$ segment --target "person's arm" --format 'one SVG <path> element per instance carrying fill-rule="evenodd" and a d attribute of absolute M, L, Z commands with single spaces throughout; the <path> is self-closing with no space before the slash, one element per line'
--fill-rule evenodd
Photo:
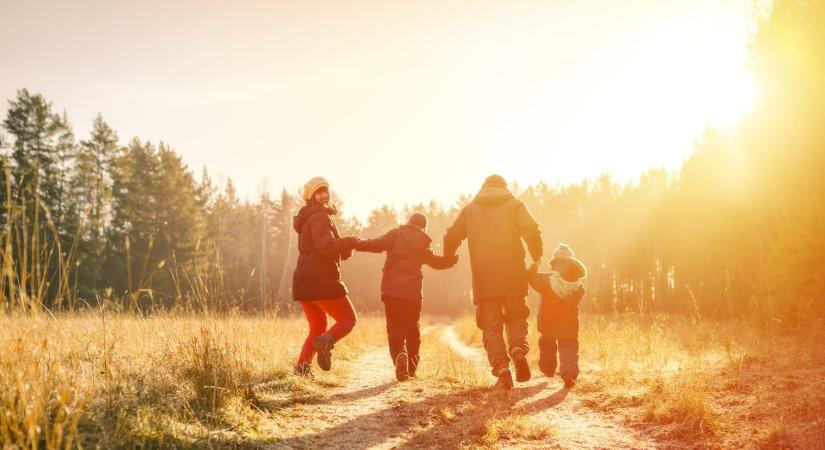
<path fill-rule="evenodd" d="M 443 251 L 445 256 L 454 255 L 463 240 L 467 237 L 466 232 L 466 226 L 465 209 L 462 209 L 455 221 L 447 230 L 443 239 Z"/>
<path fill-rule="evenodd" d="M 543 255 L 543 244 L 539 227 L 537 223 L 523 202 L 519 202 L 517 217 L 517 223 L 520 235 L 527 245 L 528 250 L 533 261 L 540 261 Z"/>
<path fill-rule="evenodd" d="M 439 256 L 434 254 L 431 248 L 427 248 L 424 252 L 423 263 L 436 270 L 442 270 L 454 267 L 458 260 L 458 255 L 456 254 L 444 256 Z"/>
<path fill-rule="evenodd" d="M 332 259 L 336 259 L 350 252 L 356 245 L 358 238 L 354 236 L 350 236 L 342 238 L 335 238 L 333 231 L 333 224 L 330 218 L 326 216 L 318 214 L 309 225 L 310 229 L 316 249 L 322 254 Z"/>
<path fill-rule="evenodd" d="M 533 289 L 542 294 L 552 294 L 552 289 L 548 273 L 539 272 L 537 269 L 537 263 L 530 266 L 528 273 L 528 283 Z"/>
<path fill-rule="evenodd" d="M 578 289 L 568 294 L 563 300 L 568 301 L 572 301 L 579 305 L 586 292 L 585 288 L 581 285 Z"/>
<path fill-rule="evenodd" d="M 378 237 L 373 239 L 362 240 L 355 245 L 355 250 L 362 252 L 380 253 L 389 250 L 394 243 L 395 235 L 395 228 Z"/>

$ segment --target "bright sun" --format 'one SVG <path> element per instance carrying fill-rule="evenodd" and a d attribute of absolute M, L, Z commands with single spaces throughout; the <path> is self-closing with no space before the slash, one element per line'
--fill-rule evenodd
<path fill-rule="evenodd" d="M 639 35 L 604 44 L 589 54 L 583 54 L 572 64 L 545 70 L 555 75 L 552 79 L 526 78 L 506 68 L 513 66 L 512 56 L 503 52 L 490 59 L 489 65 L 466 87 L 469 97 L 475 99 L 469 114 L 488 171 L 499 171 L 524 184 L 542 179 L 566 184 L 600 172 L 610 172 L 617 181 L 629 181 L 651 166 L 678 169 L 706 128 L 729 129 L 753 105 L 759 91 L 747 67 L 747 16 L 725 8 L 709 19 L 707 14 L 674 18 L 674 22 L 639 31 Z"/>

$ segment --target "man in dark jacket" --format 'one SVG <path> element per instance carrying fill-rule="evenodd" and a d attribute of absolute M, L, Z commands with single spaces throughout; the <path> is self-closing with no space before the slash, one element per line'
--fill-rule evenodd
<path fill-rule="evenodd" d="M 410 216 L 407 224 L 395 228 L 377 238 L 358 242 L 355 248 L 359 251 L 378 253 L 387 252 L 381 284 L 381 293 L 385 308 L 389 349 L 395 367 L 397 380 L 403 381 L 415 375 L 419 364 L 420 332 L 419 320 L 423 301 L 422 286 L 423 282 L 422 265 L 427 265 L 438 270 L 452 268 L 457 261 L 457 256 L 443 257 L 434 254 L 431 247 L 431 238 L 426 234 L 427 220 L 425 214 L 415 213 Z"/>
<path fill-rule="evenodd" d="M 484 346 L 494 375 L 498 377 L 498 386 L 505 389 L 512 388 L 513 383 L 509 365 L 511 356 L 515 364 L 517 381 L 529 381 L 531 373 L 525 356 L 529 349 L 527 341 L 529 309 L 526 304 L 526 296 L 528 292 L 528 277 L 525 261 L 525 252 L 522 240 L 526 243 L 533 261 L 540 260 L 543 252 L 541 235 L 538 225 L 525 205 L 509 191 L 506 182 L 501 176 L 493 175 L 488 177 L 473 201 L 462 209 L 454 223 L 447 231 L 444 237 L 444 256 L 454 254 L 464 239 L 468 240 L 473 281 L 473 302 L 477 306 L 476 317 L 477 326 L 482 330 Z M 504 341 L 503 333 L 506 327 L 508 343 Z"/>

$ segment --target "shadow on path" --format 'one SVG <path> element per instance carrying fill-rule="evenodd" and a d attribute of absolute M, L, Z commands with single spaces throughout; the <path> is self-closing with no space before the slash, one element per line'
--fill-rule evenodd
<path fill-rule="evenodd" d="M 518 387 L 508 392 L 488 389 L 481 395 L 474 399 L 465 398 L 463 402 L 471 402 L 469 407 L 456 413 L 456 417 L 452 420 L 439 419 L 432 425 L 402 444 L 397 448 L 416 448 L 455 447 L 460 445 L 478 441 L 487 432 L 486 425 L 489 421 L 519 414 L 520 408 L 514 410 L 513 406 L 521 400 L 534 396 L 546 388 L 547 383 L 543 382 L 532 386 L 524 387 Z M 464 393 L 456 393 L 460 398 Z"/>
<path fill-rule="evenodd" d="M 345 448 L 362 449 L 379 445 L 394 437 L 414 433 L 411 439 L 401 444 L 399 448 L 441 447 L 476 441 L 484 434 L 487 421 L 520 413 L 511 409 L 520 400 L 534 396 L 547 386 L 545 382 L 533 386 L 518 387 L 510 391 L 500 391 L 489 388 L 474 388 L 433 396 L 417 402 L 391 405 L 379 411 L 354 417 L 347 421 L 322 431 L 289 438 L 268 439 L 244 442 L 242 448 Z M 372 395 L 388 388 L 391 382 L 383 385 L 359 391 L 361 397 Z M 319 420 L 324 420 L 323 406 L 319 404 Z M 425 428 L 416 434 L 416 428 Z M 227 442 L 230 447 L 239 444 Z M 449 409 L 450 414 L 443 413 Z"/>
<path fill-rule="evenodd" d="M 561 387 L 552 394 L 548 396 L 520 406 L 526 413 L 533 413 L 545 410 L 556 406 L 564 401 L 570 391 L 571 388 Z"/>
<path fill-rule="evenodd" d="M 380 385 L 364 388 L 355 391 L 336 394 L 325 399 L 331 402 L 350 402 L 359 400 L 380 394 L 385 391 L 386 391 L 391 387 L 397 384 L 397 382 L 386 382 Z"/>

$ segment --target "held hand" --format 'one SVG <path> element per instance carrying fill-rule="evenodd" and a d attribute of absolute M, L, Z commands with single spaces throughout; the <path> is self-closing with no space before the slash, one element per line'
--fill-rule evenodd
<path fill-rule="evenodd" d="M 459 258 L 458 254 L 454 254 L 450 256 L 447 256 L 449 263 L 451 267 L 456 265 L 459 259 Z"/>
<path fill-rule="evenodd" d="M 533 262 L 528 268 L 528 272 L 531 273 L 537 272 L 540 261 L 533 261 Z"/>
<path fill-rule="evenodd" d="M 355 241 L 354 247 L 353 247 L 355 251 L 361 251 L 360 245 L 367 240 L 361 238 L 360 236 L 355 235 L 351 237 L 353 237 Z"/>
<path fill-rule="evenodd" d="M 352 257 L 356 248 L 358 243 L 362 240 L 357 236 L 348 236 L 342 239 L 342 247 L 341 256 L 342 260 L 346 260 Z"/>
<path fill-rule="evenodd" d="M 361 240 L 358 236 L 349 236 L 342 238 L 342 254 L 348 252 L 352 252 L 356 246 Z"/>

